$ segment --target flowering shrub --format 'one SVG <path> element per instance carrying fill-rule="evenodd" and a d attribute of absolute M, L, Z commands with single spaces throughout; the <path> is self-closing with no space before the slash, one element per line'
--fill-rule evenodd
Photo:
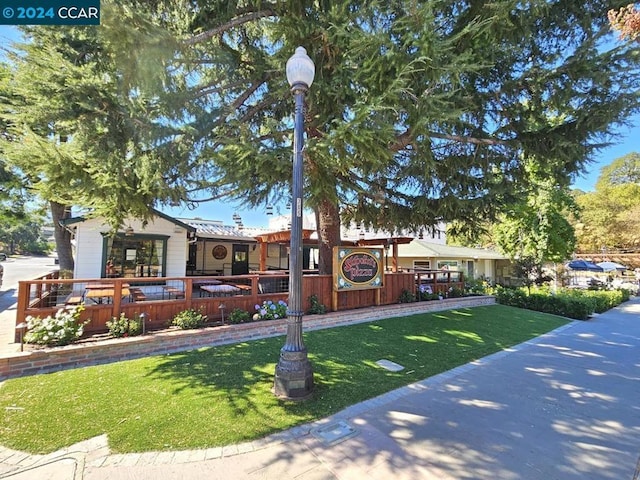
<path fill-rule="evenodd" d="M 142 323 L 140 319 L 128 319 L 123 312 L 119 318 L 113 316 L 112 320 L 105 322 L 111 336 L 118 337 L 136 336 L 142 334 Z"/>
<path fill-rule="evenodd" d="M 206 322 L 207 316 L 198 311 L 194 309 L 188 309 L 178 313 L 172 320 L 172 324 L 177 326 L 182 329 L 193 329 L 202 328 Z"/>
<path fill-rule="evenodd" d="M 286 318 L 287 314 L 287 303 L 281 300 L 275 303 L 270 300 L 266 300 L 260 305 L 256 304 L 255 308 L 257 312 L 253 316 L 253 321 L 264 320 L 269 320 L 282 318 Z"/>
<path fill-rule="evenodd" d="M 27 343 L 49 346 L 60 346 L 69 344 L 81 337 L 83 333 L 84 326 L 89 320 L 85 322 L 79 322 L 80 313 L 84 310 L 84 305 L 73 306 L 65 307 L 57 311 L 54 316 L 48 316 L 44 318 L 30 316 L 26 317 L 27 331 L 23 340 Z"/>
<path fill-rule="evenodd" d="M 459 288 L 455 287 L 450 287 L 446 293 L 447 298 L 455 298 L 464 297 L 465 295 L 464 289 Z"/>
<path fill-rule="evenodd" d="M 465 287 L 468 292 L 473 295 L 484 295 L 492 293 L 492 288 L 490 284 L 486 280 L 480 279 L 474 280 L 476 279 L 472 279 L 467 281 Z"/>
<path fill-rule="evenodd" d="M 236 307 L 229 315 L 228 320 L 230 324 L 246 323 L 251 321 L 250 313 L 245 310 L 240 309 Z"/>

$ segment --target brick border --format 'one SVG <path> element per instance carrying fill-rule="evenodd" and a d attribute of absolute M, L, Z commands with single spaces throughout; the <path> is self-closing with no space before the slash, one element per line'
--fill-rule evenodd
<path fill-rule="evenodd" d="M 195 330 L 168 330 L 135 337 L 105 340 L 92 343 L 79 343 L 61 347 L 12 353 L 0 355 L 0 380 L 120 361 L 161 354 L 173 353 L 203 347 L 236 343 L 243 341 L 277 336 L 286 334 L 286 319 L 280 319 L 243 324 L 218 326 Z M 464 308 L 496 304 L 493 296 L 475 296 L 433 301 L 389 305 L 338 312 L 332 312 L 322 315 L 305 315 L 302 325 L 306 331 L 316 330 L 383 319 L 457 308 Z"/>

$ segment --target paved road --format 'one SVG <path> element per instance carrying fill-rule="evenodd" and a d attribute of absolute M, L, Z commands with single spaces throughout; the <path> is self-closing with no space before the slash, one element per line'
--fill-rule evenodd
<path fill-rule="evenodd" d="M 2 262 L 1 263 L 4 268 L 3 284 L 0 288 L 0 311 L 7 308 L 7 303 L 13 298 L 17 297 L 18 280 L 30 280 L 38 276 L 54 270 L 58 270 L 58 266 L 54 262 L 54 257 L 42 256 L 13 256 Z"/>
<path fill-rule="evenodd" d="M 15 314 L 18 292 L 18 282 L 22 280 L 30 280 L 50 272 L 58 269 L 58 265 L 55 265 L 53 257 L 39 256 L 13 256 L 2 262 L 4 269 L 4 275 L 2 287 L 0 289 L 0 353 L 7 351 L 14 351 L 18 347 L 14 344 Z"/>

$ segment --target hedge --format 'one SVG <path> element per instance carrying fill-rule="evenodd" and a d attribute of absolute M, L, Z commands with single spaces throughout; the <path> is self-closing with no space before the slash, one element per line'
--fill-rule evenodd
<path fill-rule="evenodd" d="M 629 299 L 630 295 L 626 290 L 597 291 L 570 289 L 563 289 L 554 293 L 544 288 L 533 290 L 530 294 L 525 288 L 510 288 L 498 287 L 495 293 L 496 299 L 500 304 L 533 310 L 579 320 L 587 320 L 594 312 L 601 313 L 610 309 Z"/>

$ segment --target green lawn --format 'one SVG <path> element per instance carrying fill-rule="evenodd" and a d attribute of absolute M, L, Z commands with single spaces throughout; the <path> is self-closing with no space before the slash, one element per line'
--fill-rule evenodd
<path fill-rule="evenodd" d="M 132 452 L 214 447 L 251 440 L 332 414 L 350 405 L 431 376 L 537 336 L 566 323 L 562 318 L 526 310 L 497 305 L 417 315 L 305 333 L 305 341 L 315 373 L 315 389 L 313 399 L 299 403 L 278 401 L 271 392 L 274 370 L 285 337 L 280 337 L 128 361 L 6 381 L 0 388 L 0 405 L 3 415 L 0 425 L 0 445 L 34 453 L 47 453 L 106 432 L 113 452 Z M 395 373 L 384 370 L 374 363 L 382 358 L 405 366 L 405 370 Z"/>

